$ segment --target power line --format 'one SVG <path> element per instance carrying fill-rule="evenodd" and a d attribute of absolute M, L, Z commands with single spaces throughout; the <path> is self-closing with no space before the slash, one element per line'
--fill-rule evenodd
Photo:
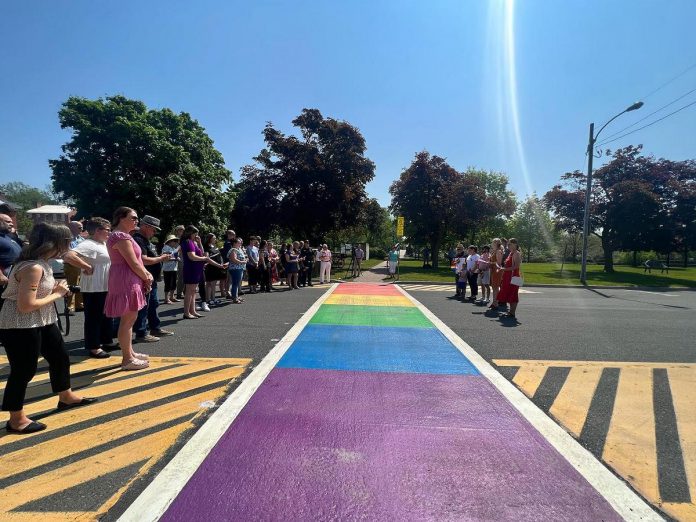
<path fill-rule="evenodd" d="M 653 115 L 672 105 L 692 93 L 696 91 L 696 87 L 688 92 L 657 109 L 644 117 L 625 127 L 620 130 L 613 133 L 605 137 L 604 141 L 608 140 L 620 134 L 641 122 L 644 121 Z"/>
<path fill-rule="evenodd" d="M 618 137 L 601 143 L 595 146 L 602 146 L 615 141 L 651 126 L 679 112 L 691 106 L 696 105 L 696 101 L 694 101 L 662 117 L 632 131 L 624 134 Z"/>
<path fill-rule="evenodd" d="M 668 85 L 681 77 L 696 67 L 696 63 L 694 63 L 688 67 L 680 73 L 674 77 L 664 83 L 660 86 L 641 98 L 643 100 L 654 94 L 658 92 Z"/>

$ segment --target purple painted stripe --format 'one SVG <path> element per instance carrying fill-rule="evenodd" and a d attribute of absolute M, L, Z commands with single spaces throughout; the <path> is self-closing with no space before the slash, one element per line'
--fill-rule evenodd
<path fill-rule="evenodd" d="M 404 374 L 275 368 L 163 516 L 163 521 L 359 519 L 364 520 L 620 520 L 611 507 L 482 376 Z"/>

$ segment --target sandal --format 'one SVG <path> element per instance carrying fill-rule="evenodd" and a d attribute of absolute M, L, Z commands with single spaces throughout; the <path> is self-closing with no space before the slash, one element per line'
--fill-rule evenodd
<path fill-rule="evenodd" d="M 149 355 L 140 353 L 135 353 L 134 351 L 134 355 L 137 359 L 145 361 L 149 361 Z"/>

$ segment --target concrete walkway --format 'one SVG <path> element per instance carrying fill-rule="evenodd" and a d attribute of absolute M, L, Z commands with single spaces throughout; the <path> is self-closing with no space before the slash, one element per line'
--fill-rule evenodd
<path fill-rule="evenodd" d="M 380 283 L 389 282 L 392 280 L 384 281 L 384 280 L 389 274 L 386 265 L 386 261 L 384 261 L 368 270 L 363 271 L 360 277 L 356 278 L 353 282 L 360 283 Z"/>
<path fill-rule="evenodd" d="M 481 362 L 473 363 L 434 317 L 394 285 L 340 284 L 311 312 L 311 316 L 232 423 L 164 512 L 161 521 L 257 520 L 621 520 L 618 511 L 639 515 L 623 501 L 633 493 L 618 493 L 611 503 L 585 479 L 594 464 L 573 465 L 519 412 L 525 409 L 511 403 L 481 370 Z M 607 477 L 592 482 L 598 484 L 616 479 L 606 470 Z M 151 500 L 168 493 L 158 488 Z"/>

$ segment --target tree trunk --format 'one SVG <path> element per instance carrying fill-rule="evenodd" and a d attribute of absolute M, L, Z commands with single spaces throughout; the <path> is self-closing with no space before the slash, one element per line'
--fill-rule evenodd
<path fill-rule="evenodd" d="M 667 251 L 666 260 L 666 264 L 668 268 L 670 266 L 671 258 L 671 249 Z"/>
<path fill-rule="evenodd" d="M 602 237 L 602 246 L 604 254 L 604 272 L 609 273 L 614 273 L 613 254 L 613 247 L 609 241 Z"/>
<path fill-rule="evenodd" d="M 432 265 L 433 269 L 437 269 L 439 266 L 439 260 L 440 238 L 433 238 L 431 241 L 431 253 Z"/>
<path fill-rule="evenodd" d="M 684 247 L 683 258 L 683 268 L 687 268 L 688 266 L 688 251 L 689 253 L 688 246 L 686 246 Z"/>
<path fill-rule="evenodd" d="M 637 252 L 635 249 L 633 252 L 633 258 L 632 265 L 633 267 L 637 267 Z"/>

